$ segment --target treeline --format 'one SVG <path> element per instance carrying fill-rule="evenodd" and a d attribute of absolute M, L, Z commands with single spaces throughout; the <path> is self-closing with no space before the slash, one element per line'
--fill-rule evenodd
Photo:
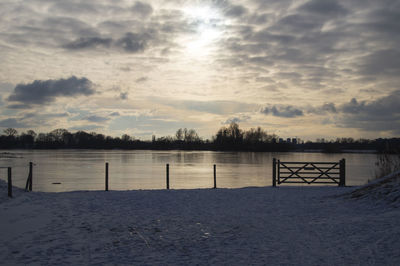
<path fill-rule="evenodd" d="M 338 138 L 335 140 L 325 141 L 307 142 L 300 145 L 302 151 L 315 150 L 321 151 L 327 153 L 335 153 L 355 151 L 366 152 L 373 152 L 391 154 L 400 154 L 400 138 L 380 138 L 372 140 L 366 139 L 361 139 L 355 140 L 352 138 Z"/>
<path fill-rule="evenodd" d="M 181 128 L 177 130 L 174 136 L 153 137 L 151 141 L 144 141 L 125 134 L 120 137 L 113 137 L 93 132 L 78 131 L 73 133 L 65 129 L 56 129 L 48 133 L 37 133 L 32 130 L 20 133 L 15 129 L 11 128 L 6 129 L 0 137 L 0 148 L 5 149 L 19 148 L 36 149 L 60 149 L 64 148 L 79 149 L 164 149 L 209 150 L 252 150 L 259 151 L 263 150 L 276 151 L 285 151 L 290 150 L 290 145 L 282 144 L 278 145 L 276 141 L 277 136 L 267 134 L 267 132 L 260 127 L 247 130 L 240 129 L 238 124 L 233 123 L 226 127 L 220 128 L 216 134 L 211 140 L 201 138 L 194 129 Z"/>
<path fill-rule="evenodd" d="M 108 136 L 94 132 L 79 131 L 72 133 L 65 129 L 56 129 L 48 133 L 36 133 L 33 129 L 19 134 L 17 130 L 12 128 L 5 129 L 3 133 L 0 137 L 0 149 L 13 149 L 17 148 L 26 149 L 139 149 L 170 150 L 174 149 L 187 150 L 256 151 L 311 151 L 334 152 L 342 152 L 348 150 L 375 150 L 379 152 L 384 152 L 398 153 L 400 150 L 400 138 L 368 140 L 365 139 L 355 140 L 351 138 L 343 138 L 332 141 L 326 141 L 322 140 L 315 142 L 298 143 L 298 141 L 283 140 L 274 134 L 267 134 L 267 131 L 259 127 L 246 130 L 240 129 L 238 124 L 233 123 L 226 127 L 220 128 L 211 140 L 201 138 L 194 129 L 179 128 L 174 136 L 166 136 L 157 138 L 154 135 L 151 141 L 144 141 L 125 134 L 120 137 L 114 137 Z"/>

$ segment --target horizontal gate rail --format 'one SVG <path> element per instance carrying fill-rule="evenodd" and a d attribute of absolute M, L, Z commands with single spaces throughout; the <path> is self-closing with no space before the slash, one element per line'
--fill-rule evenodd
<path fill-rule="evenodd" d="M 338 162 L 288 162 L 277 160 L 275 157 L 273 160 L 273 186 L 275 187 L 277 183 L 280 184 L 285 183 L 298 184 L 302 183 L 313 184 L 336 184 L 340 186 L 345 186 L 345 159 L 343 159 Z"/>

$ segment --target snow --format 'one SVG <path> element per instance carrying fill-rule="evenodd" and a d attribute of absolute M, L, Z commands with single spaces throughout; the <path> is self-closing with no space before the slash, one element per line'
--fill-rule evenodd
<path fill-rule="evenodd" d="M 0 179 L 0 265 L 87 265 L 91 264 L 146 265 L 335 265 L 400 265 L 400 212 L 399 205 L 375 199 L 380 187 L 375 186 L 374 198 L 366 192 L 361 197 L 353 197 L 358 188 L 340 187 L 291 186 L 231 189 L 106 191 L 85 191 L 56 193 L 26 192 L 14 188 L 15 198 L 7 199 L 6 184 Z M 394 188 L 390 193 L 399 193 Z M 397 182 L 392 187 L 399 187 Z"/>
<path fill-rule="evenodd" d="M 400 207 L 400 170 L 381 178 L 375 180 L 365 185 L 358 188 L 351 192 L 351 198 L 354 198 L 366 200 L 371 200 L 375 202 L 375 204 L 390 205 L 396 207 Z"/>

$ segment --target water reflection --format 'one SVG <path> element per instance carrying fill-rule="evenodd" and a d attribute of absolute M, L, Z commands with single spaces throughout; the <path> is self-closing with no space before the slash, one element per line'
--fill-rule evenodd
<path fill-rule="evenodd" d="M 372 154 L 332 154 L 310 153 L 223 152 L 197 151 L 141 151 L 75 150 L 37 150 L 29 151 L 24 150 L 20 151 L 7 151 L 19 155 L 0 158 L 0 166 L 13 166 L 13 183 L 20 187 L 24 186 L 27 178 L 28 164 L 31 161 L 35 163 L 34 172 L 34 190 L 45 191 L 98 190 L 104 189 L 105 162 L 109 162 L 110 189 L 115 190 L 138 189 L 165 189 L 165 165 L 170 163 L 170 187 L 175 189 L 186 188 L 211 188 L 213 184 L 213 164 L 217 165 L 217 187 L 235 188 L 250 186 L 270 186 L 272 182 L 272 158 L 278 158 L 282 161 L 338 161 L 342 158 L 346 158 L 347 185 L 360 185 L 365 183 L 374 176 L 374 164 L 376 160 L 376 156 Z M 5 179 L 5 175 L 0 175 L 0 178 Z M 56 185 L 52 183 L 62 183 Z"/>

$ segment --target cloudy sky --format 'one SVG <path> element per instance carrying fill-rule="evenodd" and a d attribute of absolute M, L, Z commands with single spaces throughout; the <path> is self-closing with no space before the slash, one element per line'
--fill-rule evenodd
<path fill-rule="evenodd" d="M 22 132 L 32 128 L 37 132 L 48 132 L 57 128 L 65 128 L 73 132 L 79 130 L 91 131 L 116 136 L 126 133 L 137 138 L 149 139 L 153 133 L 158 136 L 171 135 L 180 127 L 194 128 L 201 136 L 209 138 L 222 126 L 236 121 L 243 128 L 259 126 L 282 137 L 298 137 L 305 139 L 348 137 L 361 138 L 394 137 L 400 135 L 400 0 L 278 0 L 206 1 L 162 0 L 156 1 L 101 0 L 95 1 L 63 0 L 0 0 L 0 129 L 12 127 Z"/>

